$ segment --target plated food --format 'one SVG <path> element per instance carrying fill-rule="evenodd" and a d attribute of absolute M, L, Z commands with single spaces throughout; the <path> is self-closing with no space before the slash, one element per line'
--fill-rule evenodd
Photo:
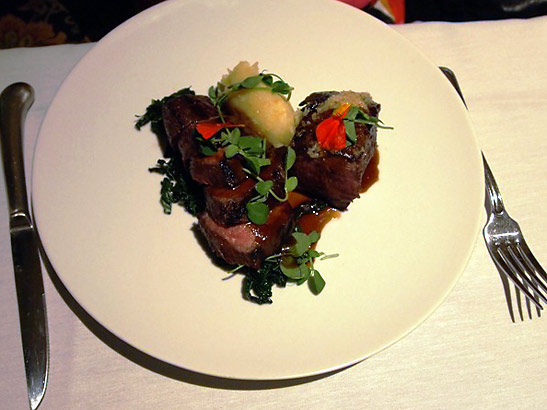
<path fill-rule="evenodd" d="M 227 378 L 265 380 L 301 377 L 347 367 L 390 346 L 424 321 L 444 300 L 462 272 L 481 229 L 484 195 L 482 159 L 468 116 L 457 94 L 436 67 L 388 26 L 358 10 L 332 0 L 318 0 L 311 14 L 309 1 L 239 0 L 227 2 L 191 1 L 164 2 L 127 22 L 95 45 L 67 77 L 52 102 L 42 124 L 35 149 L 32 176 L 32 206 L 40 238 L 51 265 L 69 294 L 93 319 L 117 337 L 152 358 L 193 371 Z M 295 86 L 291 96 L 294 107 L 316 90 L 368 90 L 382 105 L 381 118 L 395 130 L 379 134 L 379 179 L 337 219 L 325 227 L 317 249 L 340 254 L 338 258 L 314 261 L 328 283 L 318 297 L 307 291 L 307 284 L 274 290 L 274 304 L 258 307 L 241 300 L 242 275 L 226 276 L 226 269 L 213 263 L 195 227 L 196 218 L 180 209 L 165 217 L 157 203 L 159 177 L 146 169 L 162 156 L 160 145 L 147 127 L 139 132 L 132 128 L 132 119 L 148 105 L 151 98 L 170 94 L 181 86 L 190 85 L 202 94 L 236 62 L 250 57 Z"/>
<path fill-rule="evenodd" d="M 322 228 L 334 211 L 344 211 L 360 194 L 364 173 L 376 153 L 378 127 L 386 128 L 379 119 L 380 105 L 366 92 L 342 91 L 313 92 L 301 102 L 295 111 L 289 101 L 293 88 L 278 75 L 259 70 L 258 65 L 242 61 L 208 89 L 208 95 L 198 95 L 190 88 L 184 88 L 160 100 L 154 100 L 135 124 L 139 129 L 150 121 L 156 135 L 167 140 L 171 150 L 171 160 L 162 159 L 150 170 L 166 175 L 162 182 L 161 201 L 166 212 L 170 214 L 173 203 L 180 203 L 197 218 L 197 225 L 213 254 L 230 266 L 230 272 L 238 271 L 246 274 L 242 292 L 247 299 L 260 304 L 271 303 L 271 289 L 274 284 L 284 286 L 288 280 L 301 284 L 309 280 L 312 291 L 317 294 L 322 291 L 325 281 L 312 262 L 318 257 L 332 257 L 314 249 Z"/>

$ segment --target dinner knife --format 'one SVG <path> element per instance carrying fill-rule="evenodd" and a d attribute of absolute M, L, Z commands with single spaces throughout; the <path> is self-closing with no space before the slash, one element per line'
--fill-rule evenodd
<path fill-rule="evenodd" d="M 31 86 L 25 83 L 16 83 L 7 87 L 0 96 L 0 135 L 9 207 L 9 222 L 16 289 L 18 302 L 21 335 L 30 408 L 34 410 L 38 407 L 42 400 L 46 389 L 49 363 L 48 338 L 44 288 L 40 262 L 37 236 L 31 219 L 28 205 L 23 155 L 22 136 L 24 121 L 29 108 L 34 100 L 34 92 Z"/>

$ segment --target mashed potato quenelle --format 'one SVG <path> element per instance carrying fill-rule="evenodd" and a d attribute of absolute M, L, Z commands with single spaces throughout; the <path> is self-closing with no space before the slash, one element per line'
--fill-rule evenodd
<path fill-rule="evenodd" d="M 256 88 L 242 89 L 231 93 L 226 100 L 226 107 L 237 117 L 246 124 L 258 135 L 266 139 L 275 147 L 289 145 L 294 135 L 296 124 L 295 112 L 288 100 L 282 95 L 273 91 L 261 81 Z M 259 75 L 258 63 L 250 64 L 246 61 L 241 61 L 221 79 L 219 85 L 226 87 L 239 83 L 250 77 Z"/>

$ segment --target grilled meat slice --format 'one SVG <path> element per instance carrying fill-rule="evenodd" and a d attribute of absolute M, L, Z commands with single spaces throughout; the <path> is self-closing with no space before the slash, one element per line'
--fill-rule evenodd
<path fill-rule="evenodd" d="M 358 198 L 364 172 L 374 154 L 376 147 L 376 127 L 362 124 L 355 124 L 357 139 L 356 143 L 336 152 L 325 151 L 318 143 L 315 134 L 315 130 L 318 124 L 332 114 L 332 108 L 322 112 L 320 107 L 332 96 L 336 96 L 338 92 L 332 91 L 328 92 L 316 92 L 307 97 L 300 105 L 303 112 L 303 117 L 298 126 L 292 144 L 298 158 L 290 172 L 298 178 L 298 191 L 312 197 L 322 199 L 334 207 L 343 210 L 347 208 L 354 198 Z M 366 106 L 364 108 L 371 116 L 377 116 L 381 106 L 370 99 L 365 99 Z"/>
<path fill-rule="evenodd" d="M 162 106 L 162 113 L 164 124 L 170 145 L 176 152 L 180 152 L 185 167 L 195 181 L 205 185 L 234 187 L 244 180 L 246 176 L 242 169 L 242 160 L 238 157 L 227 159 L 224 155 L 224 151 L 220 150 L 215 156 L 204 156 L 200 154 L 199 146 L 196 140 L 197 135 L 196 125 L 201 122 L 209 121 L 213 122 L 218 121 L 218 111 L 212 104 L 207 96 L 186 94 L 170 100 Z"/>
<path fill-rule="evenodd" d="M 288 202 L 281 202 L 271 209 L 268 219 L 264 225 L 258 225 L 248 222 L 231 226 L 226 226 L 216 223 L 211 217 L 208 212 L 204 212 L 198 216 L 198 226 L 208 242 L 210 247 L 215 254 L 225 260 L 228 264 L 237 265 L 245 265 L 256 269 L 260 268 L 264 259 L 278 250 L 281 246 L 285 238 L 294 229 L 294 211 Z"/>
<path fill-rule="evenodd" d="M 224 186 L 209 186 L 205 188 L 206 209 L 215 222 L 224 225 L 233 225 L 242 223 L 248 221 L 247 217 L 246 204 L 251 198 L 257 194 L 254 188 L 256 184 L 256 179 L 248 177 L 238 185 L 232 188 Z M 286 153 L 286 147 L 268 150 L 268 154 L 271 164 L 262 169 L 260 176 L 263 180 L 271 180 L 273 183 L 273 191 L 280 197 L 284 196 L 285 171 L 284 164 Z M 276 200 L 270 197 L 267 203 L 271 206 L 275 206 Z"/>
<path fill-rule="evenodd" d="M 207 186 L 224 187 L 234 188 L 248 177 L 243 170 L 243 161 L 241 157 L 237 156 L 230 158 L 225 158 L 224 149 L 219 149 L 215 155 L 210 156 L 196 155 L 191 158 L 189 170 L 193 179 L 197 182 Z"/>
<path fill-rule="evenodd" d="M 218 116 L 217 110 L 206 96 L 186 94 L 170 100 L 162 106 L 162 115 L 165 129 L 171 146 L 176 151 L 181 153 L 184 164 L 188 170 L 191 159 L 199 154 L 199 148 L 195 138 L 195 127 L 198 122 L 209 120 Z"/>
<path fill-rule="evenodd" d="M 242 223 L 248 221 L 246 207 L 246 203 L 255 195 L 254 187 L 257 182 L 249 178 L 235 188 L 223 187 L 205 187 L 205 199 L 206 209 L 210 216 L 216 223 L 228 226 Z"/>

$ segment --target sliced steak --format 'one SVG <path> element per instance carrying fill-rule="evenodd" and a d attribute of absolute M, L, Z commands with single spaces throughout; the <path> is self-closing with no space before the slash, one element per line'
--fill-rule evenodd
<path fill-rule="evenodd" d="M 206 96 L 198 95 L 186 94 L 170 100 L 162 106 L 162 114 L 164 126 L 171 146 L 176 152 L 180 152 L 184 163 L 187 169 L 189 169 L 189 163 L 191 159 L 199 154 L 199 147 L 195 140 L 195 127 L 198 122 L 212 119 L 218 116 L 218 112 Z"/>
<path fill-rule="evenodd" d="M 205 187 L 206 208 L 213 220 L 217 223 L 224 225 L 233 225 L 242 223 L 248 221 L 247 216 L 246 205 L 249 200 L 258 194 L 255 190 L 256 180 L 250 177 L 246 177 L 240 184 L 232 188 L 220 185 Z M 261 170 L 260 177 L 264 180 L 271 180 L 273 183 L 273 191 L 280 197 L 284 196 L 285 171 L 284 164 L 287 151 L 285 147 L 268 150 L 267 156 L 272 163 Z M 267 203 L 271 207 L 275 206 L 277 200 L 270 196 Z"/>
<path fill-rule="evenodd" d="M 213 156 L 205 156 L 200 153 L 198 144 L 196 140 L 197 135 L 196 126 L 199 122 L 210 121 L 218 121 L 218 111 L 212 104 L 207 96 L 187 94 L 170 100 L 162 106 L 162 112 L 164 126 L 171 146 L 176 152 L 180 152 L 184 165 L 196 182 L 206 185 L 234 187 L 244 180 L 246 176 L 242 169 L 242 161 L 238 156 L 230 159 L 225 158 L 223 149 Z"/>
<path fill-rule="evenodd" d="M 332 114 L 332 108 L 322 111 L 320 107 L 331 97 L 339 93 L 331 91 L 312 93 L 300 105 L 304 115 L 298 126 L 292 144 L 297 156 L 296 161 L 290 172 L 298 178 L 297 191 L 312 197 L 322 199 L 334 207 L 343 210 L 347 208 L 352 201 L 359 196 L 363 174 L 376 149 L 376 127 L 362 124 L 355 124 L 357 139 L 356 143 L 336 152 L 332 152 L 322 149 L 318 143 L 315 134 L 315 130 L 318 124 Z M 373 116 L 377 116 L 381 107 L 371 99 L 364 99 L 366 105 L 362 108 Z"/>
<path fill-rule="evenodd" d="M 210 216 L 216 223 L 224 225 L 235 225 L 248 221 L 246 208 L 246 204 L 255 194 L 254 186 L 256 182 L 249 178 L 235 188 L 219 187 L 205 187 L 206 209 Z"/>
<path fill-rule="evenodd" d="M 207 240 L 212 251 L 231 265 L 245 265 L 256 269 L 260 268 L 264 259 L 277 251 L 282 244 L 285 238 L 294 229 L 294 211 L 287 201 L 276 205 L 270 212 L 267 222 L 263 225 L 257 225 L 249 222 L 231 226 L 226 226 L 216 223 L 206 211 L 198 216 L 198 226 Z"/>
<path fill-rule="evenodd" d="M 224 149 L 220 149 L 215 155 L 209 156 L 204 156 L 200 154 L 194 156 L 191 160 L 189 170 L 193 179 L 197 182 L 207 186 L 226 187 L 234 187 L 244 181 L 247 177 L 243 169 L 243 162 L 240 156 L 236 156 L 231 158 L 225 158 Z"/>

